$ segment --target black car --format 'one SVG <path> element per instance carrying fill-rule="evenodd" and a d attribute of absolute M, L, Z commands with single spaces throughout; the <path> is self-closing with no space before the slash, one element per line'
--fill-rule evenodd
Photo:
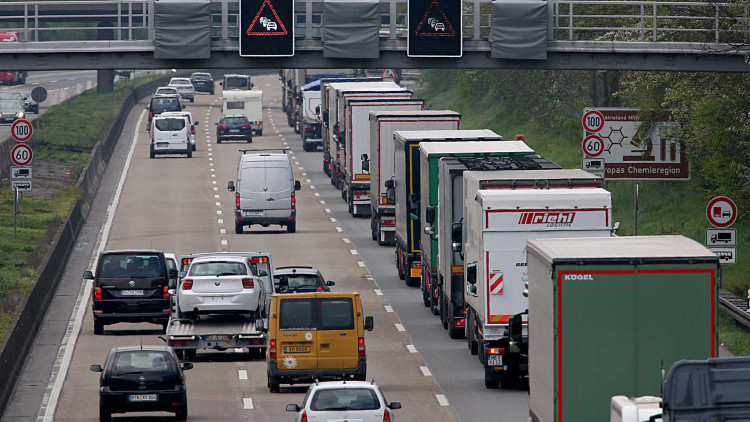
<path fill-rule="evenodd" d="M 187 396 L 184 371 L 193 368 L 193 363 L 185 363 L 181 365 L 172 349 L 166 346 L 124 346 L 111 349 L 103 367 L 97 364 L 90 367 L 91 371 L 101 373 L 100 382 L 99 405 L 100 421 L 105 422 L 111 421 L 112 413 L 143 412 L 151 412 L 162 411 L 175 413 L 178 421 L 185 421 L 188 415 Z"/>
<path fill-rule="evenodd" d="M 146 108 L 149 110 L 148 123 L 150 124 L 154 116 L 158 115 L 164 112 L 177 111 L 181 111 L 185 108 L 181 104 L 179 95 L 158 95 L 151 98 L 149 104 Z"/>
<path fill-rule="evenodd" d="M 251 144 L 252 140 L 252 130 L 250 122 L 246 116 L 223 116 L 217 124 L 217 131 L 216 133 L 217 143 L 220 143 L 224 140 L 244 140 Z"/>
<path fill-rule="evenodd" d="M 210 73 L 202 72 L 195 72 L 191 74 L 190 80 L 194 87 L 196 92 L 206 92 L 212 95 L 214 94 L 214 81 Z"/>
<path fill-rule="evenodd" d="M 105 325 L 123 322 L 149 322 L 161 325 L 166 330 L 171 310 L 170 306 L 169 283 L 170 277 L 177 277 L 176 269 L 168 270 L 163 252 L 155 250 L 116 250 L 102 252 L 99 257 L 95 275 L 90 271 L 85 271 L 82 278 L 94 280 L 92 306 L 94 321 L 94 333 L 98 335 L 103 334 Z"/>
<path fill-rule="evenodd" d="M 307 266 L 286 266 L 275 268 L 273 272 L 275 293 L 330 292 L 330 287 L 336 284 L 332 281 L 325 281 L 321 273 L 318 269 Z"/>

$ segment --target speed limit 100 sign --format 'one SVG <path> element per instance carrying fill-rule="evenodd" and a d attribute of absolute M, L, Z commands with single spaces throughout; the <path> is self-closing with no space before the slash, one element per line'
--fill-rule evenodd
<path fill-rule="evenodd" d="M 31 147 L 25 144 L 18 144 L 12 148 L 11 153 L 11 159 L 13 163 L 19 166 L 25 166 L 31 163 L 33 155 Z"/>
<path fill-rule="evenodd" d="M 598 136 L 594 135 L 590 135 L 583 140 L 582 147 L 583 151 L 586 156 L 591 157 L 596 157 L 602 154 L 604 147 L 604 141 Z"/>
<path fill-rule="evenodd" d="M 32 135 L 33 131 L 32 124 L 27 120 L 23 119 L 15 120 L 11 127 L 11 132 L 12 136 L 16 141 L 20 142 L 24 142 L 30 139 Z"/>

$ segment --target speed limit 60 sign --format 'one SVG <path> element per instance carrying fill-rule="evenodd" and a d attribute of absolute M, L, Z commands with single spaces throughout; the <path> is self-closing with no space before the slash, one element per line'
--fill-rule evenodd
<path fill-rule="evenodd" d="M 33 155 L 31 147 L 25 144 L 18 144 L 12 148 L 11 153 L 11 159 L 13 163 L 19 166 L 25 166 L 31 163 Z"/>
<path fill-rule="evenodd" d="M 14 121 L 11 127 L 11 132 L 12 136 L 16 141 L 20 142 L 24 142 L 30 139 L 32 135 L 33 131 L 32 124 L 27 120 L 23 119 L 19 119 Z"/>
<path fill-rule="evenodd" d="M 583 151 L 586 156 L 591 157 L 596 157 L 601 155 L 604 149 L 604 142 L 599 136 L 595 135 L 590 135 L 583 140 L 582 147 Z"/>

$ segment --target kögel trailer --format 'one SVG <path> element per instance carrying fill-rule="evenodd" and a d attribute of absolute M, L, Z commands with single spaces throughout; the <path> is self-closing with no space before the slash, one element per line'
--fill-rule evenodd
<path fill-rule="evenodd" d="M 464 216 L 464 198 L 473 198 L 476 192 L 468 192 L 464 196 L 463 185 L 463 171 L 484 171 L 489 177 L 479 181 L 476 189 L 510 188 L 517 185 L 516 181 L 503 180 L 495 181 L 492 177 L 508 170 L 529 170 L 560 169 L 553 161 L 535 155 L 508 157 L 460 157 L 447 157 L 439 159 L 439 182 L 437 212 L 427 210 L 425 223 L 426 227 L 432 226 L 435 233 L 443 233 L 438 238 L 438 284 L 441 288 L 437 290 L 441 322 L 451 338 L 463 338 L 465 334 L 465 313 L 463 267 L 462 253 L 454 251 L 451 236 L 454 224 L 462 223 Z M 461 244 L 463 239 L 457 239 Z"/>
<path fill-rule="evenodd" d="M 394 153 L 393 132 L 411 130 L 456 130 L 460 129 L 461 114 L 448 110 L 423 110 L 421 111 L 371 111 L 369 115 L 370 131 L 370 151 L 369 160 L 370 182 L 371 226 L 372 239 L 377 241 L 379 245 L 393 245 L 395 241 L 395 205 L 386 195 L 386 182 L 394 177 Z"/>
<path fill-rule="evenodd" d="M 716 357 L 718 350 L 716 319 L 720 268 L 717 256 L 701 244 L 682 236 L 639 236 L 631 237 L 561 239 L 536 239 L 527 241 L 528 265 L 530 417 L 536 422 L 608 421 L 611 397 L 621 395 L 629 397 L 661 396 L 662 374 L 680 360 L 700 360 Z M 702 417 L 684 414 L 669 421 L 729 421 L 726 413 L 714 420 L 713 403 L 734 394 L 724 389 L 711 393 L 701 391 L 705 382 L 711 375 L 694 373 L 668 380 L 665 392 L 670 393 L 672 381 L 688 383 L 676 402 L 670 403 L 678 407 L 697 399 Z M 720 379 L 740 383 L 743 374 L 737 371 L 721 371 Z M 746 392 L 732 399 L 734 406 L 747 402 Z M 737 420 L 748 420 L 746 414 Z"/>

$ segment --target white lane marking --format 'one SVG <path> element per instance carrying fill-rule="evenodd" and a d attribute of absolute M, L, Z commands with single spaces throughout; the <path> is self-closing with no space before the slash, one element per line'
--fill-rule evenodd
<path fill-rule="evenodd" d="M 213 161 L 213 158 L 211 157 L 208 158 L 209 161 Z M 213 165 L 213 163 L 210 164 Z"/>
<path fill-rule="evenodd" d="M 306 172 L 302 172 L 302 175 L 303 177 L 308 175 L 307 174 Z"/>
<path fill-rule="evenodd" d="M 216 169 L 212 168 L 210 170 L 212 173 L 216 171 L 214 170 Z M 215 175 L 212 175 L 212 177 L 215 177 Z"/>
<path fill-rule="evenodd" d="M 392 307 L 388 305 L 384 305 L 385 310 L 389 313 L 393 313 L 394 311 Z"/>
<path fill-rule="evenodd" d="M 321 205 L 322 204 L 326 204 L 327 203 L 323 200 L 320 200 Z M 317 196 L 319 196 L 319 194 L 317 193 L 314 194 Z"/>
<path fill-rule="evenodd" d="M 211 171 L 214 171 L 213 166 L 215 165 L 213 163 L 209 163 L 209 164 L 211 168 L 212 166 Z"/>
<path fill-rule="evenodd" d="M 207 154 L 210 158 L 212 156 L 212 152 L 210 152 Z"/>
<path fill-rule="evenodd" d="M 427 377 L 432 376 L 432 374 L 428 367 L 426 366 L 420 366 L 420 370 L 426 378 Z"/>
<path fill-rule="evenodd" d="M 408 345 L 406 345 L 406 346 L 410 353 L 415 354 L 417 353 L 417 350 L 415 346 L 410 344 Z"/>
<path fill-rule="evenodd" d="M 212 184 L 216 185 L 214 184 L 217 184 L 217 181 L 213 180 L 212 183 Z"/>
<path fill-rule="evenodd" d="M 315 196 L 318 197 L 321 195 L 317 192 L 315 192 Z M 320 201 L 321 203 L 322 204 L 326 203 L 324 201 Z"/>
<path fill-rule="evenodd" d="M 223 219 L 218 219 L 218 224 L 222 224 L 224 223 Z"/>
<path fill-rule="evenodd" d="M 222 215 L 223 214 L 221 210 L 217 210 L 217 215 Z"/>
<path fill-rule="evenodd" d="M 250 410 L 254 409 L 252 398 L 243 398 L 243 405 L 244 409 Z"/>
<path fill-rule="evenodd" d="M 446 395 L 438 394 L 437 393 L 436 398 L 440 406 L 449 406 L 449 404 L 447 398 L 444 396 Z"/>
<path fill-rule="evenodd" d="M 226 230 L 222 228 L 221 230 L 220 228 L 220 234 L 226 234 Z"/>
<path fill-rule="evenodd" d="M 216 199 L 219 199 L 221 197 L 218 195 L 214 195 L 215 200 Z"/>
<path fill-rule="evenodd" d="M 299 170 L 304 170 L 304 167 L 299 167 Z"/>
<path fill-rule="evenodd" d="M 81 288 L 74 312 L 68 326 L 72 325 L 62 342 L 61 347 L 63 353 L 58 372 L 51 375 L 50 384 L 52 384 L 52 389 L 49 394 L 49 398 L 44 408 L 43 422 L 52 422 L 59 400 L 63 384 L 67 376 L 74 350 L 88 307 L 84 305 L 88 303 L 91 287 L 91 281 L 87 280 Z M 95 261 L 106 246 L 116 210 L 118 206 L 126 177 L 130 167 L 136 146 L 139 131 L 134 132 L 129 152 L 114 195 L 108 210 L 107 220 L 101 231 L 98 247 L 92 259 Z M 135 127 L 140 129 L 145 113 L 145 109 L 140 115 Z M 96 268 L 95 264 L 89 268 Z"/>
<path fill-rule="evenodd" d="M 215 203 L 217 207 L 221 207 L 221 203 L 219 202 L 215 202 Z"/>
<path fill-rule="evenodd" d="M 209 152 L 209 155 L 212 155 L 210 152 L 212 152 L 212 148 L 209 148 L 207 149 Z"/>
<path fill-rule="evenodd" d="M 215 191 L 218 191 L 218 187 L 213 187 L 214 192 Z"/>
<path fill-rule="evenodd" d="M 383 292 L 379 289 L 374 289 L 375 294 L 379 296 L 383 296 Z"/>
<path fill-rule="evenodd" d="M 336 227 L 337 232 L 343 232 L 343 229 L 340 227 Z"/>
<path fill-rule="evenodd" d="M 221 245 L 223 246 L 227 246 L 228 244 L 228 243 L 226 239 L 222 239 L 221 241 Z"/>
<path fill-rule="evenodd" d="M 238 375 L 240 380 L 247 380 L 248 378 L 247 370 L 238 370 Z"/>
<path fill-rule="evenodd" d="M 313 190 L 315 190 L 316 189 L 314 185 L 310 185 L 310 189 Z"/>
<path fill-rule="evenodd" d="M 337 221 L 334 217 L 330 217 L 331 222 L 336 222 Z"/>
<path fill-rule="evenodd" d="M 308 183 L 311 183 L 311 180 L 310 179 L 306 179 L 307 184 Z"/>
<path fill-rule="evenodd" d="M 356 249 L 352 250 L 350 250 L 350 253 L 353 255 L 357 255 L 358 253 Z"/>
<path fill-rule="evenodd" d="M 342 239 L 345 243 L 350 244 L 351 242 L 348 238 L 344 238 Z"/>
<path fill-rule="evenodd" d="M 401 332 L 405 331 L 405 329 L 402 324 L 395 324 L 396 329 Z"/>
<path fill-rule="evenodd" d="M 357 262 L 359 266 L 360 267 L 364 268 L 365 267 L 365 263 L 363 261 L 359 261 Z"/>
<path fill-rule="evenodd" d="M 295 161 L 295 165 L 299 165 L 300 164 L 299 161 Z M 294 158 L 293 156 L 292 158 Z"/>
<path fill-rule="evenodd" d="M 285 146 L 289 144 L 287 142 L 283 142 L 283 146 L 284 144 Z"/>
<path fill-rule="evenodd" d="M 212 178 L 215 178 L 217 176 L 213 173 L 211 175 Z M 211 170 L 213 171 L 213 169 Z"/>

